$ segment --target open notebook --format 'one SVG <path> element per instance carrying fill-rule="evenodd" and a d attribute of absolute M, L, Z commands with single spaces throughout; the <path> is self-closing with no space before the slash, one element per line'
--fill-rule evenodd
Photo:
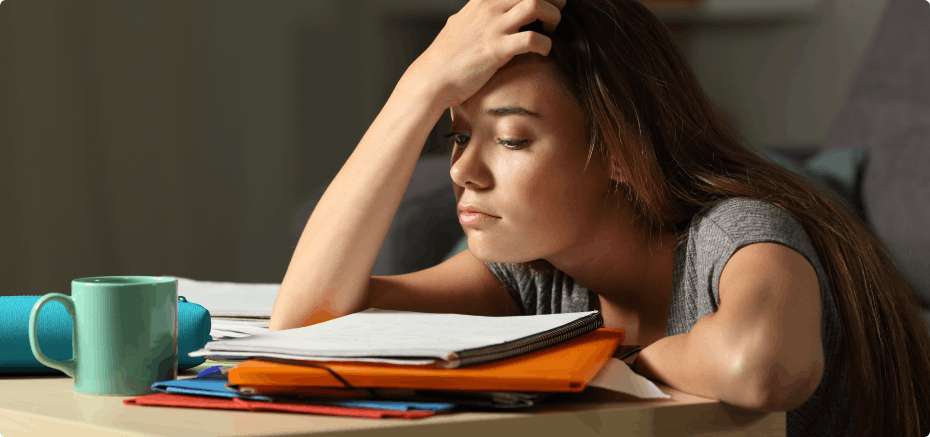
<path fill-rule="evenodd" d="M 370 309 L 306 327 L 209 342 L 203 349 L 190 353 L 190 356 L 215 356 L 251 358 L 272 358 L 315 361 L 348 361 L 433 366 L 441 368 L 455 368 L 504 359 L 554 345 L 603 327 L 603 319 L 599 311 L 526 316 L 496 317 L 390 311 Z"/>

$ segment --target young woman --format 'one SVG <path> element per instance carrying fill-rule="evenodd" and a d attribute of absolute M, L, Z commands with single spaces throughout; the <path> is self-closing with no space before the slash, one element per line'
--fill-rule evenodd
<path fill-rule="evenodd" d="M 751 152 L 706 98 L 666 28 L 644 6 L 629 0 L 472 0 L 450 19 L 430 47 L 409 67 L 386 104 L 318 204 L 303 233 L 274 306 L 271 331 L 317 323 L 370 307 L 492 316 L 599 310 L 607 327 L 626 329 L 628 343 L 644 347 L 636 362 L 637 372 L 683 391 L 752 409 L 788 411 L 788 435 L 926 435 L 930 430 L 930 336 L 919 315 L 915 298 L 876 238 L 841 205 L 791 173 Z M 371 269 L 430 130 L 448 107 L 453 121 L 450 172 L 469 249 L 432 268 L 401 276 L 370 277 Z"/>

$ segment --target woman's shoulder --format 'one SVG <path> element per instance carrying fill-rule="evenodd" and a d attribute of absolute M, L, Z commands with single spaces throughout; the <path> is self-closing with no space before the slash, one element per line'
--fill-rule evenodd
<path fill-rule="evenodd" d="M 714 266 L 721 268 L 736 251 L 745 246 L 756 243 L 768 242 L 777 243 L 790 248 L 804 256 L 814 267 L 821 279 L 825 278 L 819 255 L 807 230 L 790 212 L 772 203 L 760 199 L 744 198 L 732 198 L 703 208 L 692 220 L 687 233 L 687 259 Z"/>
<path fill-rule="evenodd" d="M 738 217 L 746 217 L 751 216 L 779 218 L 784 215 L 791 217 L 789 213 L 780 207 L 770 202 L 761 199 L 744 197 L 731 198 L 706 206 L 697 214 L 695 218 L 714 220 L 718 221 L 730 219 Z"/>
<path fill-rule="evenodd" d="M 708 240 L 720 243 L 728 242 L 742 246 L 751 242 L 764 241 L 782 242 L 786 241 L 809 244 L 809 237 L 804 228 L 791 213 L 780 207 L 764 200 L 751 198 L 732 198 L 705 207 L 693 218 L 689 227 L 689 239 Z"/>
<path fill-rule="evenodd" d="M 705 306 L 706 311 L 715 310 L 719 304 L 719 279 L 726 264 L 739 249 L 754 243 L 777 243 L 794 250 L 808 260 L 817 274 L 822 297 L 827 312 L 835 312 L 829 290 L 829 282 L 817 251 L 808 233 L 799 221 L 788 211 L 772 203 L 757 199 L 745 198 L 733 198 L 705 207 L 692 219 L 685 245 L 680 246 L 681 264 L 676 264 L 676 274 L 685 294 L 690 293 L 694 296 L 707 296 L 701 290 L 711 290 L 716 306 Z"/>

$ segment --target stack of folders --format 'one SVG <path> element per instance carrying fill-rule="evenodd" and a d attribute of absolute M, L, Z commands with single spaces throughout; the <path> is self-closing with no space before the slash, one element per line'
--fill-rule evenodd
<path fill-rule="evenodd" d="M 218 366 L 206 370 L 195 378 L 164 381 L 156 383 L 151 388 L 159 393 L 123 400 L 126 405 L 222 409 L 300 413 L 370 418 L 397 418 L 412 419 L 425 417 L 450 410 L 456 406 L 451 403 L 396 400 L 371 400 L 364 397 L 326 396 L 282 396 L 244 395 L 230 388 L 226 371 Z"/>
<path fill-rule="evenodd" d="M 620 360 L 610 358 L 624 339 L 624 331 L 602 328 L 603 320 L 597 311 L 537 316 L 491 317 L 387 311 L 372 309 L 311 326 L 272 333 L 268 332 L 270 316 L 280 284 L 254 284 L 202 281 L 178 278 L 179 294 L 205 307 L 211 315 L 213 341 L 190 356 L 204 356 L 227 363 L 222 370 L 189 379 L 159 382 L 152 387 L 161 393 L 125 400 L 125 404 L 293 412 L 368 417 L 417 418 L 441 413 L 457 407 L 512 408 L 531 406 L 555 392 L 580 392 L 587 386 L 602 387 L 643 397 L 667 397 L 654 384 L 630 372 Z"/>
<path fill-rule="evenodd" d="M 359 395 L 353 396 L 344 390 L 325 396 L 283 395 L 246 395 L 229 388 L 228 373 L 230 362 L 225 365 L 212 367 L 194 378 L 158 382 L 151 388 L 158 393 L 124 400 L 127 405 L 268 411 L 373 418 L 395 418 L 412 419 L 426 417 L 453 409 L 457 405 L 446 402 L 428 402 L 402 399 L 392 400 L 373 399 L 369 396 Z M 211 317 L 211 327 L 210 334 L 213 340 L 241 338 L 268 332 L 271 313 L 280 284 L 264 284 L 206 281 L 175 277 L 178 281 L 178 291 L 187 301 L 196 303 L 207 309 Z M 243 360 L 227 360 L 234 364 Z"/>
<path fill-rule="evenodd" d="M 582 391 L 614 354 L 624 339 L 624 330 L 602 328 L 603 320 L 598 311 L 533 316 L 495 317 L 369 310 L 306 327 L 209 342 L 204 348 L 189 355 L 221 359 L 243 360 L 229 371 L 224 387 L 242 398 L 259 396 L 279 401 L 370 400 L 393 402 L 444 402 L 460 406 L 510 408 L 531 406 L 552 393 Z"/>

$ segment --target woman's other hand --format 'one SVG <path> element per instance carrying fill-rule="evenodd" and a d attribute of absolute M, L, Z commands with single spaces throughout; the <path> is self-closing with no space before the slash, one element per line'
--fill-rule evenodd
<path fill-rule="evenodd" d="M 401 80 L 421 86 L 431 87 L 445 107 L 458 106 L 479 90 L 496 72 L 516 55 L 532 52 L 547 56 L 551 48 L 551 39 L 533 31 L 516 32 L 523 26 L 540 19 L 546 32 L 554 32 L 561 17 L 560 10 L 565 6 L 566 0 L 470 0 L 459 12 L 451 16 L 435 40 L 408 68 Z"/>

